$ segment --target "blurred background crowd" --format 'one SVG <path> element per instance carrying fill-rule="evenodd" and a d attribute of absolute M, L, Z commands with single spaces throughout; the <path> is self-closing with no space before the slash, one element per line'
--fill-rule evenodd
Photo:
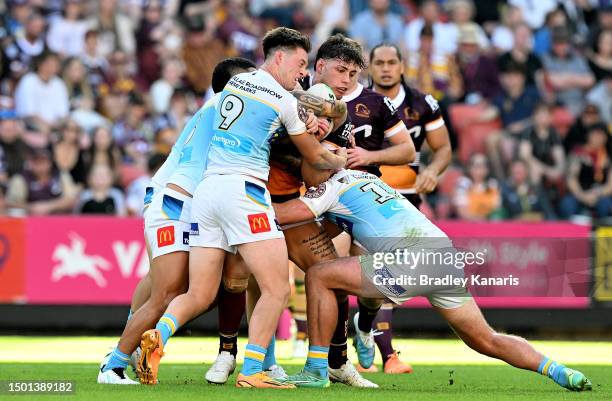
<path fill-rule="evenodd" d="M 0 0 L 0 214 L 22 215 L 81 214 L 139 215 L 148 178 L 163 162 L 184 124 L 211 93 L 211 76 L 214 66 L 225 57 L 242 56 L 261 63 L 260 39 L 267 30 L 276 26 L 289 26 L 311 35 L 315 49 L 331 34 L 340 32 L 361 42 L 365 52 L 382 41 L 397 43 L 404 52 L 406 80 L 413 86 L 436 97 L 442 106 L 454 149 L 454 160 L 435 193 L 429 195 L 424 209 L 431 218 L 480 220 L 503 219 L 558 219 L 599 218 L 612 215 L 612 75 L 612 0 L 193 0 Z"/>

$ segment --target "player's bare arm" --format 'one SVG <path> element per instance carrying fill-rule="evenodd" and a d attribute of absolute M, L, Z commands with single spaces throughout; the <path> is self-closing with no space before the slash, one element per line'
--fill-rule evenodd
<path fill-rule="evenodd" d="M 448 133 L 446 126 L 443 126 L 427 133 L 426 140 L 428 145 L 433 153 L 432 159 L 428 166 L 419 172 L 415 185 L 415 190 L 419 193 L 428 193 L 434 190 L 437 185 L 439 175 L 443 173 L 450 163 L 452 156 L 452 150 Z"/>
<path fill-rule="evenodd" d="M 291 135 L 290 138 L 303 156 L 305 161 L 309 163 L 314 167 L 321 170 L 338 169 L 342 168 L 346 165 L 347 157 L 346 150 L 342 151 L 340 150 L 334 154 L 323 147 L 313 136 L 300 134 L 302 135 Z"/>
<path fill-rule="evenodd" d="M 414 161 L 416 153 L 414 145 L 406 127 L 399 132 L 389 138 L 389 142 L 393 145 L 385 149 L 374 151 L 369 151 L 360 147 L 356 147 L 348 150 L 348 160 L 347 167 L 351 168 L 361 166 L 374 164 L 397 165 L 407 164 Z"/>
<path fill-rule="evenodd" d="M 330 100 L 315 96 L 303 90 L 295 90 L 291 93 L 297 98 L 299 104 L 304 108 L 313 112 L 318 117 L 328 117 L 333 119 L 334 126 L 338 126 L 346 120 L 348 113 L 348 111 L 346 103 L 340 100 Z"/>
<path fill-rule="evenodd" d="M 298 199 L 294 199 L 289 201 L 281 203 L 273 203 L 273 205 L 278 223 L 282 225 L 296 223 L 310 220 L 316 216 L 306 204 Z"/>

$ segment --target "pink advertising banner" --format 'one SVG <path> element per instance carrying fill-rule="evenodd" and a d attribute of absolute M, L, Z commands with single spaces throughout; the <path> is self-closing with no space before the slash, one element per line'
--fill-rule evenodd
<path fill-rule="evenodd" d="M 141 219 L 133 218 L 122 219 L 98 217 L 48 217 L 44 218 L 28 218 L 26 222 L 26 301 L 31 304 L 129 304 L 132 292 L 138 282 L 148 271 L 148 259 L 143 234 L 143 223 Z"/>

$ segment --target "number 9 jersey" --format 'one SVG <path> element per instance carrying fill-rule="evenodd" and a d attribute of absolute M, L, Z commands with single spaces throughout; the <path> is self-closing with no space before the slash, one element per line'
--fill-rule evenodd
<path fill-rule="evenodd" d="M 267 72 L 263 70 L 239 74 L 232 78 L 221 93 L 213 124 L 213 134 L 208 156 L 208 165 L 204 176 L 224 174 L 237 174 L 246 175 L 267 181 L 269 172 L 270 141 L 278 132 L 285 131 L 290 135 L 298 135 L 306 132 L 306 127 L 299 117 L 297 100 L 290 92 L 286 90 Z"/>

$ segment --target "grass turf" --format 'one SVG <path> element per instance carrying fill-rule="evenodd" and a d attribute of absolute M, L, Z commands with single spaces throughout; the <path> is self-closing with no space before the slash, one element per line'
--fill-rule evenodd
<path fill-rule="evenodd" d="M 167 348 L 168 354 L 160 368 L 160 384 L 156 386 L 112 386 L 95 384 L 97 367 L 103 354 L 115 340 L 110 338 L 70 337 L 0 337 L 0 380 L 71 380 L 75 382 L 75 394 L 62 396 L 29 394 L 14 397 L 19 400 L 125 400 L 170 401 L 203 399 L 208 400 L 286 400 L 290 401 L 315 400 L 353 401 L 454 400 L 486 401 L 495 400 L 612 400 L 612 366 L 609 359 L 612 349 L 612 343 L 598 342 L 537 342 L 536 346 L 552 356 L 582 371 L 593 381 L 594 391 L 586 393 L 571 393 L 559 387 L 549 379 L 530 372 L 520 370 L 477 356 L 456 340 L 406 340 L 397 342 L 396 346 L 404 351 L 404 359 L 414 362 L 415 372 L 409 375 L 366 374 L 367 378 L 378 383 L 381 389 L 353 389 L 336 383 L 328 389 L 264 390 L 238 389 L 233 387 L 234 374 L 226 386 L 209 385 L 202 379 L 209 362 L 214 358 L 216 339 L 174 338 Z M 279 360 L 290 374 L 301 369 L 302 360 Z M 290 343 L 279 342 L 277 355 L 289 355 Z M 557 356 L 571 357 L 571 363 Z M 558 350 L 558 355 L 547 351 Z M 4 394 L 0 394 L 0 399 L 7 399 Z"/>

